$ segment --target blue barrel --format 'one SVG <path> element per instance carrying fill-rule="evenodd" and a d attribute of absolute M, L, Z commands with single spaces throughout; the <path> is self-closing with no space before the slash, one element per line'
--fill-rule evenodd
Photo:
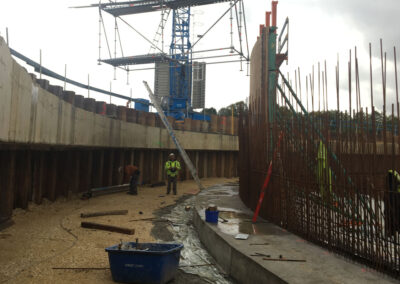
<path fill-rule="evenodd" d="M 183 244 L 169 244 L 147 243 L 139 243 L 139 249 L 136 249 L 136 243 L 130 241 L 129 246 L 132 248 L 125 250 L 120 250 L 118 244 L 105 249 L 108 253 L 110 266 L 112 277 L 115 282 L 130 283 L 147 283 L 151 284 L 166 283 L 172 280 L 175 276 L 179 264 L 180 256 L 180 252 L 183 247 Z"/>
<path fill-rule="evenodd" d="M 218 223 L 218 221 L 219 211 L 210 211 L 206 209 L 205 212 L 206 222 L 213 223 Z"/>

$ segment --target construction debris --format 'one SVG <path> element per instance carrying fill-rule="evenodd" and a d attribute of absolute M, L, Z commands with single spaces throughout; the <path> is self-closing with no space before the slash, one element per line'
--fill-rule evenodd
<path fill-rule="evenodd" d="M 295 262 L 306 262 L 306 260 L 298 259 L 294 259 L 278 258 L 263 258 L 263 260 L 272 261 L 280 261 Z"/>
<path fill-rule="evenodd" d="M 236 235 L 235 238 L 235 239 L 242 240 L 246 240 L 250 237 L 249 236 L 248 234 L 244 234 L 240 233 Z"/>
<path fill-rule="evenodd" d="M 96 223 L 90 222 L 82 222 L 81 225 L 81 227 L 85 228 L 102 230 L 120 233 L 131 235 L 132 235 L 135 233 L 135 229 L 132 229 L 114 226 Z"/>
<path fill-rule="evenodd" d="M 81 218 L 97 217 L 99 216 L 116 215 L 126 215 L 128 214 L 128 210 L 113 210 L 111 211 L 104 211 L 88 213 L 81 213 Z"/>
<path fill-rule="evenodd" d="M 126 191 L 129 186 L 129 184 L 125 184 L 121 185 L 112 186 L 96 188 L 91 189 L 87 192 L 83 193 L 81 199 L 85 200 L 90 198 L 102 195 L 110 194 L 120 192 Z"/>
<path fill-rule="evenodd" d="M 272 256 L 260 253 L 255 252 L 257 253 L 251 255 L 249 256 L 256 257 L 265 257 L 269 258 Z"/>
<path fill-rule="evenodd" d="M 91 268 L 87 267 L 80 267 L 82 268 L 76 267 L 54 267 L 51 269 L 58 270 L 107 270 L 111 268 L 107 267 L 95 267 Z"/>

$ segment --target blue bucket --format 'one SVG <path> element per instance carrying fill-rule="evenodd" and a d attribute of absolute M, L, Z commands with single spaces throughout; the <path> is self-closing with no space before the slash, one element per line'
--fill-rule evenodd
<path fill-rule="evenodd" d="M 168 244 L 146 243 L 139 243 L 140 250 L 120 250 L 117 245 L 112 246 L 105 249 L 108 253 L 110 266 L 112 277 L 115 282 L 128 283 L 146 283 L 153 284 L 166 283 L 172 280 L 175 276 L 179 264 L 180 256 L 180 252 L 183 247 L 183 244 Z M 130 241 L 129 246 L 136 249 L 136 243 Z"/>
<path fill-rule="evenodd" d="M 218 221 L 219 211 L 210 211 L 206 209 L 205 212 L 206 222 L 213 223 L 218 223 Z"/>

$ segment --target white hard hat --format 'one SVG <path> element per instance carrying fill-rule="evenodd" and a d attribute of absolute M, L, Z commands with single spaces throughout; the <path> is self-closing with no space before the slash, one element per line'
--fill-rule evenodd
<path fill-rule="evenodd" d="M 170 153 L 169 156 L 172 157 L 170 156 L 175 156 L 175 154 L 174 153 Z"/>

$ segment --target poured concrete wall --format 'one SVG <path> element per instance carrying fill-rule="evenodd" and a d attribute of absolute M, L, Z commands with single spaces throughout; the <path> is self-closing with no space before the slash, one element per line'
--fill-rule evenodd
<path fill-rule="evenodd" d="M 156 121 L 154 114 L 138 113 L 137 121 L 143 124 L 133 123 L 88 111 L 74 105 L 64 100 L 61 96 L 57 96 L 38 85 L 31 77 L 26 70 L 12 59 L 8 48 L 2 38 L 0 38 L 0 97 L 1 101 L 0 108 L 0 142 L 54 145 L 95 147 L 171 149 L 175 147 L 165 128 L 154 126 Z M 189 121 L 196 126 L 189 129 L 194 131 L 176 131 L 176 135 L 185 149 L 192 150 L 238 151 L 238 136 L 224 134 L 233 134 L 229 132 L 215 133 L 201 132 L 200 121 Z M 207 126 L 202 129 L 207 131 Z"/>

